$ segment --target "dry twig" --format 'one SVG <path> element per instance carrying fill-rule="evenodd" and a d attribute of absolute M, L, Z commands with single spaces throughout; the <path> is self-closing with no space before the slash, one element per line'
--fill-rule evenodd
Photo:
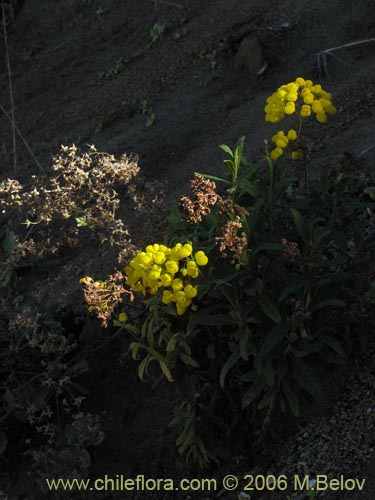
<path fill-rule="evenodd" d="M 371 38 L 362 40 L 345 44 L 320 51 L 317 55 L 317 60 L 319 76 L 323 75 L 321 70 L 323 65 L 325 75 L 329 76 L 327 65 L 327 55 L 331 56 L 343 64 L 350 65 L 350 64 L 344 61 L 336 56 L 332 54 L 332 52 L 345 48 L 351 47 L 366 43 L 375 42 L 375 38 Z"/>

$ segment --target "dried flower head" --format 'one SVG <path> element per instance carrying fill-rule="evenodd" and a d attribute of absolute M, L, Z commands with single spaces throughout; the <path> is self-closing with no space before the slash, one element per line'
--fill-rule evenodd
<path fill-rule="evenodd" d="M 10 220 L 19 224 L 19 233 L 25 254 L 42 256 L 55 252 L 63 246 L 77 244 L 80 227 L 88 227 L 99 239 L 101 243 L 108 242 L 123 248 L 129 239 L 127 230 L 121 220 L 115 217 L 121 200 L 115 187 L 128 189 L 130 183 L 139 171 L 137 159 L 122 155 L 119 160 L 110 154 L 98 152 L 92 145 L 86 153 L 80 153 L 74 145 L 70 147 L 62 146 L 59 154 L 53 158 L 54 163 L 52 169 L 55 173 L 48 179 L 43 177 L 33 176 L 30 185 L 24 187 L 18 180 L 8 179 L 0 183 L 0 224 Z"/>
<path fill-rule="evenodd" d="M 211 207 L 215 205 L 222 198 L 215 192 L 216 186 L 214 181 L 208 179 L 196 172 L 194 178 L 191 183 L 191 188 L 194 195 L 193 199 L 183 196 L 180 203 L 183 212 L 188 222 L 193 224 L 201 221 L 203 216 L 207 215 L 211 211 Z"/>
<path fill-rule="evenodd" d="M 109 276 L 107 280 L 103 281 L 95 281 L 90 277 L 81 278 L 81 284 L 85 285 L 83 290 L 85 302 L 89 305 L 88 310 L 94 313 L 98 318 L 102 320 L 102 324 L 105 328 L 115 309 L 123 300 L 122 295 L 127 294 L 132 302 L 133 296 L 132 292 L 124 288 L 125 277 L 119 270 L 113 275 Z"/>
<path fill-rule="evenodd" d="M 236 216 L 234 220 L 229 220 L 221 227 L 222 235 L 215 238 L 216 242 L 219 246 L 219 249 L 223 256 L 226 256 L 226 251 L 230 250 L 233 254 L 232 263 L 243 263 L 243 256 L 248 244 L 247 237 L 244 231 L 238 237 L 238 233 L 243 227 L 240 217 Z"/>
<path fill-rule="evenodd" d="M 292 263 L 298 258 L 301 256 L 300 250 L 297 243 L 295 242 L 288 241 L 286 238 L 281 239 L 281 245 L 282 245 L 284 249 L 283 256 L 286 261 L 290 263 Z"/>

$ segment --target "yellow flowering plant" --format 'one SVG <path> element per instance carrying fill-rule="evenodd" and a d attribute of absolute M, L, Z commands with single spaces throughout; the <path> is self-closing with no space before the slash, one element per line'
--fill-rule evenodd
<path fill-rule="evenodd" d="M 130 287 L 133 292 L 141 292 L 143 296 L 154 295 L 162 290 L 162 296 L 161 301 L 165 304 L 175 303 L 177 314 L 181 316 L 192 304 L 193 299 L 197 296 L 198 288 L 194 281 L 199 277 L 200 271 L 200 267 L 207 265 L 208 261 L 206 254 L 202 251 L 198 251 L 193 255 L 193 246 L 189 243 L 177 243 L 171 248 L 161 244 L 155 244 L 147 246 L 145 251 L 138 253 L 125 268 L 126 278 L 126 284 Z"/>
<path fill-rule="evenodd" d="M 241 435 L 245 450 L 261 447 L 270 429 L 278 409 L 299 416 L 301 402 L 307 397 L 318 399 L 324 397 L 324 386 L 319 376 L 328 363 L 343 363 L 345 359 L 345 340 L 342 333 L 348 325 L 348 290 L 352 288 L 358 272 L 358 256 L 372 245 L 369 241 L 363 247 L 363 231 L 356 220 L 375 203 L 358 195 L 363 191 L 363 179 L 351 175 L 341 166 L 322 170 L 318 180 L 311 180 L 307 190 L 302 193 L 288 163 L 275 161 L 270 154 L 253 163 L 244 157 L 245 140 L 242 136 L 233 149 L 225 145 L 219 146 L 226 156 L 224 163 L 226 170 L 221 176 L 196 174 L 192 183 L 192 195 L 183 197 L 179 205 L 171 211 L 165 243 L 149 245 L 132 259 L 124 269 L 126 287 L 145 301 L 147 311 L 139 331 L 130 332 L 134 337 L 131 347 L 133 358 L 139 361 L 138 372 L 142 379 L 147 375 L 166 379 L 176 384 L 180 398 L 172 425 L 182 430 L 176 442 L 179 452 L 203 468 L 220 458 L 236 435 Z M 321 123 L 323 116 L 334 112 L 331 95 L 308 80 L 298 79 L 292 84 L 283 85 L 269 100 L 266 113 L 269 121 L 277 123 L 286 115 L 296 113 L 303 119 L 309 108 Z M 274 134 L 274 144 L 281 150 L 299 141 L 300 130 L 290 129 Z M 157 367 L 157 372 L 149 370 L 151 364 Z"/>
<path fill-rule="evenodd" d="M 301 159 L 303 155 L 302 150 L 298 148 L 298 138 L 300 137 L 302 125 L 302 120 L 314 115 L 319 123 L 323 123 L 327 122 L 328 116 L 336 113 L 336 109 L 332 102 L 332 95 L 328 92 L 324 90 L 320 84 L 315 84 L 310 80 L 306 80 L 299 76 L 295 81 L 281 86 L 268 98 L 264 109 L 266 122 L 274 123 L 278 123 L 283 120 L 285 116 L 296 115 L 299 117 L 299 125 L 298 132 L 292 128 L 285 134 L 282 130 L 278 132 L 272 137 L 272 141 L 275 145 L 274 149 L 270 152 L 270 159 L 275 160 L 282 156 L 288 145 L 292 147 L 291 158 L 295 160 Z"/>

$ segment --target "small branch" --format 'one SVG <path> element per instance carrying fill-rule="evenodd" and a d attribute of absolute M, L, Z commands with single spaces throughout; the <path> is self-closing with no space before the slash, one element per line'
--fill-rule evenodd
<path fill-rule="evenodd" d="M 5 20 L 5 11 L 4 0 L 2 3 L 2 15 L 3 27 L 5 50 L 8 76 L 9 82 L 10 102 L 11 106 L 12 128 L 13 152 L 14 160 L 14 176 L 16 176 L 17 168 L 17 163 L 16 140 L 15 117 L 14 108 L 13 91 L 12 78 L 8 45 L 7 32 Z"/>
<path fill-rule="evenodd" d="M 155 9 L 157 9 L 158 2 L 159 3 L 164 4 L 177 7 L 179 8 L 183 8 L 183 5 L 172 2 L 165 0 L 152 0 L 154 1 Z"/>
<path fill-rule="evenodd" d="M 44 176 L 46 175 L 46 174 L 43 168 L 35 156 L 33 152 L 28 144 L 26 140 L 17 126 L 14 120 L 7 112 L 4 107 L 0 104 L 0 109 L 5 115 L 13 125 L 14 129 L 18 134 L 24 143 L 27 149 L 37 165 Z"/>
<path fill-rule="evenodd" d="M 370 146 L 365 149 L 360 153 L 357 156 L 357 158 L 359 158 L 363 156 L 375 148 L 375 144 L 374 144 Z"/>
<path fill-rule="evenodd" d="M 319 74 L 321 74 L 321 58 L 322 60 L 325 73 L 328 75 L 327 63 L 326 56 L 329 55 L 333 57 L 338 60 L 344 64 L 349 64 L 333 55 L 332 52 L 342 49 L 368 43 L 375 42 L 375 38 L 368 38 L 370 39 L 361 40 L 356 42 L 352 42 L 345 44 L 320 51 L 317 55 L 317 59 Z"/>

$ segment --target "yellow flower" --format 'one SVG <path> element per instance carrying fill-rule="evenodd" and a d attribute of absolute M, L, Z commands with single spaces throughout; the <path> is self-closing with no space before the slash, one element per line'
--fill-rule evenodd
<path fill-rule="evenodd" d="M 174 260 L 169 260 L 165 263 L 165 267 L 168 273 L 173 274 L 177 273 L 179 269 L 178 262 Z"/>
<path fill-rule="evenodd" d="M 163 292 L 162 301 L 164 304 L 168 304 L 173 301 L 172 300 L 173 295 L 171 291 L 167 290 L 166 290 Z"/>
<path fill-rule="evenodd" d="M 206 255 L 203 251 L 199 251 L 195 253 L 195 259 L 197 263 L 199 266 L 203 266 L 207 265 L 208 261 L 208 257 Z"/>
<path fill-rule="evenodd" d="M 184 291 L 187 297 L 190 298 L 194 298 L 197 294 L 197 289 L 196 285 L 195 287 L 190 284 L 189 284 L 184 287 Z"/>
<path fill-rule="evenodd" d="M 122 323 L 126 323 L 128 319 L 128 315 L 124 312 L 123 312 L 119 314 L 118 320 Z"/>
<path fill-rule="evenodd" d="M 164 252 L 159 251 L 155 253 L 154 257 L 154 261 L 155 263 L 160 265 L 164 263 L 166 261 L 166 257 Z"/>
<path fill-rule="evenodd" d="M 326 113 L 322 112 L 323 113 L 317 113 L 316 118 L 318 122 L 323 123 L 327 122 L 327 117 Z"/>
<path fill-rule="evenodd" d="M 160 277 L 161 282 L 164 287 L 168 287 L 171 286 L 172 282 L 172 278 L 171 275 L 167 273 L 162 273 Z"/>
<path fill-rule="evenodd" d="M 284 110 L 285 114 L 290 115 L 294 113 L 295 111 L 295 103 L 293 102 L 288 102 L 286 105 Z"/>
<path fill-rule="evenodd" d="M 303 152 L 300 150 L 296 150 L 298 151 L 293 151 L 292 154 L 292 159 L 294 160 L 298 160 L 303 158 Z"/>
<path fill-rule="evenodd" d="M 198 267 L 197 266 L 195 262 L 191 261 L 187 263 L 187 274 L 194 279 L 198 277 L 199 273 Z"/>
<path fill-rule="evenodd" d="M 297 134 L 296 130 L 292 129 L 291 128 L 288 132 L 287 136 L 290 141 L 293 141 L 297 139 Z"/>
<path fill-rule="evenodd" d="M 282 149 L 286 147 L 287 146 L 289 141 L 287 137 L 282 137 L 284 138 L 277 138 L 275 142 L 277 147 Z"/>
<path fill-rule="evenodd" d="M 314 101 L 314 97 L 310 92 L 308 95 L 307 93 L 303 99 L 305 104 L 312 104 Z"/>
<path fill-rule="evenodd" d="M 303 117 L 307 117 L 311 115 L 311 106 L 304 104 L 301 108 L 300 115 Z"/>
<path fill-rule="evenodd" d="M 312 104 L 312 108 L 313 112 L 317 114 L 322 113 L 323 113 L 323 108 L 322 104 L 320 100 L 314 100 L 314 102 Z"/>
<path fill-rule="evenodd" d="M 172 287 L 173 291 L 177 292 L 183 289 L 183 283 L 181 279 L 179 278 L 175 278 L 172 283 Z"/>
<path fill-rule="evenodd" d="M 304 87 L 305 85 L 305 81 L 302 77 L 298 77 L 296 80 L 296 82 L 300 87 Z"/>
<path fill-rule="evenodd" d="M 270 158 L 273 160 L 277 160 L 283 153 L 283 150 L 280 148 L 275 148 L 270 154 Z"/>

